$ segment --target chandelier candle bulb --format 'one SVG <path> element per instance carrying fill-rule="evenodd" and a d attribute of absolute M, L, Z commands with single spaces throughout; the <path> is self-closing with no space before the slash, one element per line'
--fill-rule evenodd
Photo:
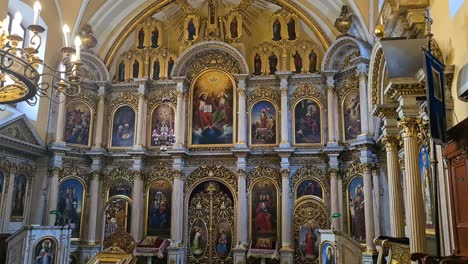
<path fill-rule="evenodd" d="M 76 55 L 76 61 L 79 61 L 81 56 L 81 44 L 82 44 L 81 40 L 79 36 L 78 35 L 75 39 L 75 43 Z"/>
<path fill-rule="evenodd" d="M 22 16 L 21 13 L 17 12 L 16 13 L 14 17 L 13 23 L 19 25 L 20 25 L 22 20 Z"/>
<path fill-rule="evenodd" d="M 38 24 L 38 21 L 41 10 L 41 5 L 39 1 L 36 1 L 33 8 L 34 10 L 34 20 L 33 24 L 36 25 Z"/>
<path fill-rule="evenodd" d="M 65 47 L 69 47 L 70 41 L 70 29 L 68 25 L 66 23 L 63 27 L 63 31 L 65 43 Z"/>
<path fill-rule="evenodd" d="M 60 67 L 60 76 L 61 80 L 65 80 L 65 73 L 66 69 L 64 65 L 62 64 Z"/>

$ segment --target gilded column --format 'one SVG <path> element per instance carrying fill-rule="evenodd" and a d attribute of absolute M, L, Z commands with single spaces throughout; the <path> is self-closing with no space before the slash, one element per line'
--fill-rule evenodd
<path fill-rule="evenodd" d="M 368 70 L 366 65 L 364 64 L 360 64 L 359 63 L 357 72 L 358 71 L 357 75 L 359 79 L 359 85 L 360 103 L 360 107 L 361 129 L 361 133 L 364 135 L 369 133 L 369 122 L 368 118 L 369 114 L 368 104 L 367 91 L 367 76 Z"/>
<path fill-rule="evenodd" d="M 400 120 L 399 125 L 403 132 L 402 134 L 404 147 L 404 155 L 406 175 L 405 174 L 407 199 L 407 220 L 410 242 L 410 253 L 422 253 L 426 252 L 425 229 L 425 221 L 424 208 L 420 178 L 418 155 L 418 133 L 419 127 L 417 122 L 417 118 L 405 117 Z"/>
<path fill-rule="evenodd" d="M 138 90 L 139 94 L 138 109 L 137 124 L 136 145 L 134 148 L 140 150 L 144 148 L 144 143 L 143 141 L 145 137 L 144 124 L 146 117 L 145 106 L 146 102 L 145 97 L 145 84 L 140 84 Z"/>
<path fill-rule="evenodd" d="M 366 250 L 368 253 L 372 253 L 376 251 L 375 245 L 373 242 L 375 236 L 374 219 L 373 204 L 372 181 L 371 164 L 365 163 L 363 166 L 363 180 L 364 188 L 363 186 L 364 191 L 365 217 L 366 241 Z"/>
<path fill-rule="evenodd" d="M 96 120 L 95 137 L 93 149 L 101 149 L 103 144 L 103 135 L 104 125 L 105 103 L 105 88 L 106 90 L 105 84 L 99 86 L 99 90 L 98 93 L 99 99 L 96 112 L 97 119 Z"/>
<path fill-rule="evenodd" d="M 289 111 L 288 106 L 288 81 L 289 73 L 277 73 L 281 80 L 280 82 L 281 98 L 281 142 L 279 146 L 281 148 L 288 148 L 290 147 L 289 136 L 289 128 L 288 115 Z"/>
<path fill-rule="evenodd" d="M 386 149 L 387 164 L 388 186 L 389 187 L 390 217 L 391 237 L 404 237 L 405 235 L 404 229 L 403 206 L 403 194 L 400 181 L 400 171 L 398 157 L 398 140 L 396 136 L 386 135 L 383 139 Z"/>
<path fill-rule="evenodd" d="M 58 111 L 57 122 L 56 135 L 55 142 L 60 143 L 64 143 L 64 130 L 66 114 L 66 96 L 64 93 L 60 93 L 59 100 Z"/>
<path fill-rule="evenodd" d="M 245 78 L 246 80 L 247 75 L 235 75 L 238 82 L 237 85 L 238 101 L 239 99 L 238 106 L 238 126 L 237 137 L 238 137 L 237 141 L 236 148 L 246 148 L 247 146 L 246 142 L 247 134 L 247 120 L 246 97 L 246 83 Z"/>
<path fill-rule="evenodd" d="M 177 77 L 173 79 L 177 82 L 176 88 L 177 100 L 177 105 L 175 123 L 175 141 L 174 148 L 182 149 L 184 145 L 184 134 L 186 123 L 186 119 L 184 115 L 185 104 L 186 96 L 185 94 L 186 90 L 185 86 L 186 78 L 181 78 Z"/>

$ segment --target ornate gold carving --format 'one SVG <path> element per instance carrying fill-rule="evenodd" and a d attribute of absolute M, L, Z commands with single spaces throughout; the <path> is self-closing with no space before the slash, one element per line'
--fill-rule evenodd
<path fill-rule="evenodd" d="M 84 183 L 89 186 L 90 176 L 84 169 L 75 165 L 70 165 L 72 166 L 66 166 L 61 169 L 60 168 L 59 177 L 59 181 L 62 181 L 64 178 L 69 177 L 74 177 L 80 179 L 82 179 Z"/>
<path fill-rule="evenodd" d="M 134 249 L 136 246 L 134 238 L 128 233 L 122 230 L 118 230 L 110 235 L 106 236 L 103 242 L 103 247 L 106 248 L 105 252 L 111 252 L 119 251 L 118 249 L 125 251 L 123 252 L 125 253 L 132 254 Z M 111 250 L 108 249 L 113 249 Z"/>
<path fill-rule="evenodd" d="M 123 179 L 127 180 L 132 183 L 133 183 L 136 175 L 134 174 L 139 174 L 140 172 L 130 170 L 129 168 L 116 168 L 112 170 L 105 176 L 104 181 L 104 188 L 106 191 L 110 188 L 112 181 L 116 180 L 117 179 Z"/>
<path fill-rule="evenodd" d="M 145 181 L 145 189 L 147 188 L 147 184 L 148 186 L 153 180 L 158 179 L 165 179 L 169 181 L 170 182 L 172 182 L 174 176 L 173 175 L 173 171 L 170 169 L 166 167 L 153 167 L 151 171 L 146 174 Z"/>
<path fill-rule="evenodd" d="M 0 168 L 5 174 L 9 174 L 11 171 L 14 165 L 9 161 L 2 157 L 0 160 Z M 6 178 L 9 175 L 5 175 Z"/>
<path fill-rule="evenodd" d="M 355 159 L 351 162 L 349 163 L 344 172 L 343 176 L 343 188 L 345 188 L 344 186 L 346 186 L 348 182 L 353 176 L 358 175 L 363 175 L 364 171 L 364 167 L 362 166 L 360 161 L 356 159 Z"/>
<path fill-rule="evenodd" d="M 317 181 L 321 183 L 323 185 L 321 186 L 326 186 L 325 184 L 327 181 L 324 171 L 323 171 L 317 167 L 312 165 L 308 165 L 303 167 L 296 171 L 292 177 L 291 187 L 295 190 L 296 190 L 298 186 L 297 185 L 305 179 L 312 179 Z"/>
<path fill-rule="evenodd" d="M 374 62 L 372 76 L 372 106 L 375 106 L 381 102 L 380 98 L 381 94 L 381 89 L 383 89 L 381 81 L 383 80 L 383 74 L 384 76 L 383 68 L 384 58 L 383 53 L 383 49 L 379 48 L 374 58 Z"/>
<path fill-rule="evenodd" d="M 337 30 L 343 35 L 346 35 L 352 24 L 353 20 L 353 16 L 348 6 L 343 4 L 340 15 L 336 20 L 334 25 Z"/>
<path fill-rule="evenodd" d="M 343 80 L 338 83 L 339 89 L 338 93 L 340 100 L 341 101 L 342 101 L 344 97 L 349 91 L 353 89 L 358 90 L 359 88 L 359 80 L 356 75 L 352 75 Z"/>
<path fill-rule="evenodd" d="M 301 251 L 300 244 L 300 235 L 302 227 L 307 224 L 314 228 L 321 229 L 328 229 L 330 225 L 328 216 L 326 210 L 321 202 L 311 198 L 297 205 L 294 210 L 294 217 L 293 222 L 294 230 L 294 234 L 295 252 L 294 250 L 295 259 L 297 263 L 318 264 L 319 260 L 318 255 L 315 260 L 311 261 L 305 257 Z"/>
<path fill-rule="evenodd" d="M 254 180 L 258 178 L 267 178 L 271 180 L 276 183 L 277 186 L 281 186 L 282 176 L 281 172 L 279 169 L 271 167 L 265 164 L 256 167 L 252 170 L 248 176 L 247 183 L 247 188 L 250 188 L 249 187 Z"/>
<path fill-rule="evenodd" d="M 29 178 L 33 177 L 36 169 L 36 167 L 28 163 L 24 162 L 22 163 L 14 164 L 12 168 L 16 175 L 17 174 L 25 174 Z"/>
<path fill-rule="evenodd" d="M 390 98 L 395 99 L 399 96 L 410 95 L 425 95 L 426 91 L 425 90 L 425 84 L 423 83 L 411 83 L 407 84 L 392 84 L 387 93 Z"/>
<path fill-rule="evenodd" d="M 81 28 L 81 30 L 79 34 L 82 42 L 82 47 L 85 49 L 90 49 L 96 46 L 97 45 L 97 41 L 95 37 L 94 36 L 92 28 L 88 23 Z"/>
<path fill-rule="evenodd" d="M 186 63 L 187 67 L 183 70 L 182 75 L 188 76 L 186 77 L 191 80 L 201 72 L 206 69 L 215 68 L 221 69 L 232 74 L 241 74 L 241 67 L 238 61 L 225 51 L 217 50 L 209 50 L 198 53 L 194 56 Z"/>
<path fill-rule="evenodd" d="M 184 94 L 183 92 L 178 92 L 172 91 L 167 92 L 162 90 L 157 90 L 148 94 L 148 98 L 150 98 L 148 101 L 148 108 L 150 112 L 156 105 L 157 105 L 161 103 L 163 98 L 165 98 L 169 99 L 169 103 L 175 107 L 177 106 L 177 96 L 181 93 L 181 95 L 185 95 Z"/>
<path fill-rule="evenodd" d="M 229 186 L 236 190 L 237 190 L 237 177 L 234 172 L 222 166 L 218 165 L 216 166 L 210 165 L 208 166 L 202 166 L 194 170 L 190 175 L 187 181 L 186 185 L 187 189 L 191 189 L 195 183 L 204 178 L 214 178 L 219 179 L 226 183 Z"/>
<path fill-rule="evenodd" d="M 326 105 L 324 96 L 320 90 L 316 87 L 314 85 L 308 84 L 303 84 L 295 90 L 295 91 L 290 98 L 290 108 L 291 108 L 298 102 L 303 99 L 308 98 L 312 98 L 310 97 L 317 99 L 322 105 Z"/>
<path fill-rule="evenodd" d="M 252 93 L 248 96 L 247 103 L 247 109 L 251 109 L 249 108 L 257 101 L 263 98 L 264 99 L 268 99 L 277 106 L 281 105 L 280 104 L 280 93 L 276 90 L 274 90 L 270 88 L 263 87 L 259 87 L 254 89 Z"/>
<path fill-rule="evenodd" d="M 399 127 L 403 129 L 403 135 L 402 133 L 403 138 L 417 137 L 419 132 L 419 119 L 417 118 L 410 118 L 406 117 L 406 118 L 401 119 L 398 124 Z"/>
<path fill-rule="evenodd" d="M 137 94 L 130 92 L 124 92 L 117 94 L 117 95 L 111 102 L 111 109 L 114 110 L 120 105 L 123 104 L 128 104 L 132 106 L 136 109 L 138 108 L 138 103 L 139 99 Z"/>
<path fill-rule="evenodd" d="M 395 135 L 384 135 L 386 136 L 382 137 L 382 143 L 384 143 L 386 147 L 386 151 L 398 151 L 399 141 L 398 137 Z"/>
<path fill-rule="evenodd" d="M 72 101 L 78 100 L 86 102 L 84 103 L 88 105 L 89 105 L 94 113 L 96 112 L 98 99 L 98 95 L 95 93 L 88 90 L 84 90 L 76 96 L 72 97 L 67 97 L 67 104 Z"/>

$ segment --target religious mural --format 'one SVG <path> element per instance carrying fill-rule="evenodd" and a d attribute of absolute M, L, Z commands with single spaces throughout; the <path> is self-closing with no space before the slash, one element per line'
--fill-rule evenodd
<path fill-rule="evenodd" d="M 115 196 L 125 196 L 131 198 L 132 196 L 132 185 L 128 180 L 122 179 L 117 179 L 112 182 L 108 192 L 108 199 L 109 199 Z"/>
<path fill-rule="evenodd" d="M 11 218 L 13 221 L 16 220 L 21 220 L 25 217 L 24 216 L 26 205 L 26 198 L 28 182 L 27 178 L 24 174 L 20 174 L 15 177 L 14 181 L 13 192 L 11 212 Z"/>
<path fill-rule="evenodd" d="M 148 188 L 147 199 L 147 227 L 146 236 L 155 236 L 167 238 L 170 238 L 171 218 L 172 186 L 170 182 L 166 180 L 162 179 L 154 180 Z"/>
<path fill-rule="evenodd" d="M 189 242 L 190 246 L 190 250 L 192 254 L 195 258 L 201 258 L 204 254 L 205 253 L 208 240 L 208 231 L 206 225 L 203 220 L 199 219 L 198 219 L 192 224 L 190 232 L 190 240 Z"/>
<path fill-rule="evenodd" d="M 348 185 L 347 192 L 349 204 L 349 228 L 350 236 L 355 240 L 364 244 L 365 240 L 365 223 L 364 202 L 363 179 L 361 176 L 356 176 L 350 181 Z"/>
<path fill-rule="evenodd" d="M 300 251 L 305 259 L 312 261 L 316 260 L 319 256 L 319 235 L 318 231 L 319 227 L 313 221 L 309 221 L 302 226 L 299 232 L 299 243 Z"/>
<path fill-rule="evenodd" d="M 126 199 L 117 198 L 109 202 L 105 211 L 105 221 L 104 236 L 109 236 L 120 230 L 127 231 L 125 232 L 130 232 L 131 220 L 131 203 Z"/>
<path fill-rule="evenodd" d="M 33 261 L 32 263 L 37 264 L 55 264 L 57 263 L 58 253 L 57 254 L 58 247 L 57 243 L 55 239 L 51 237 L 44 237 L 39 240 L 36 244 L 34 248 Z"/>
<path fill-rule="evenodd" d="M 279 207 L 278 209 L 278 200 L 277 189 L 275 185 L 271 180 L 265 179 L 259 179 L 254 185 L 251 191 L 251 225 L 252 239 L 255 240 L 261 238 L 267 238 L 276 239 L 277 235 L 277 230 L 278 224 L 277 219 Z"/>
<path fill-rule="evenodd" d="M 335 262 L 336 258 L 334 248 L 332 244 L 328 242 L 326 242 L 322 244 L 321 255 L 322 264 L 335 264 Z"/>
<path fill-rule="evenodd" d="M 162 142 L 169 146 L 173 145 L 175 142 L 175 134 L 174 130 L 175 124 L 175 116 L 174 109 L 170 105 L 166 104 L 160 104 L 154 108 L 151 118 L 151 146 L 161 146 Z"/>
<path fill-rule="evenodd" d="M 56 225 L 65 226 L 69 226 L 72 232 L 71 237 L 74 238 L 79 239 L 80 237 L 81 224 L 83 211 L 83 207 L 85 196 L 85 191 L 83 183 L 79 180 L 75 178 L 69 178 L 62 181 L 59 186 L 57 209 L 58 213 L 59 213 L 56 218 Z"/>
<path fill-rule="evenodd" d="M 229 146 L 233 144 L 235 127 L 234 128 L 235 100 L 234 85 L 231 77 L 223 71 L 215 70 L 210 70 L 200 75 L 194 82 L 191 93 L 192 108 L 191 115 L 191 123 L 190 144 L 193 146 Z"/>
<path fill-rule="evenodd" d="M 228 257 L 231 249 L 232 241 L 232 236 L 230 224 L 226 219 L 221 219 L 216 226 L 215 234 L 216 238 L 216 245 L 215 250 L 216 254 L 220 259 L 224 259 Z"/>
<path fill-rule="evenodd" d="M 424 204 L 425 220 L 426 230 L 430 232 L 434 230 L 433 207 L 433 184 L 431 171 L 430 164 L 429 151 L 427 145 L 422 145 L 419 152 L 419 161 L 420 175 L 422 190 Z"/>
<path fill-rule="evenodd" d="M 294 124 L 293 122 L 294 130 L 294 144 L 300 145 L 303 144 L 305 145 L 310 144 L 318 144 L 322 143 L 322 128 L 321 115 L 322 117 L 321 109 L 317 102 L 311 99 L 302 99 L 295 105 L 294 110 Z"/>
<path fill-rule="evenodd" d="M 310 195 L 315 196 L 321 199 L 323 199 L 323 192 L 322 187 L 318 181 L 314 180 L 307 180 L 309 179 L 302 181 L 297 188 L 296 193 L 296 199 L 298 199 L 304 196 Z"/>
<path fill-rule="evenodd" d="M 92 116 L 90 108 L 86 103 L 79 101 L 75 101 L 68 104 L 66 110 L 65 138 L 65 142 L 71 144 L 86 146 L 90 146 L 90 136 L 92 120 L 91 119 Z"/>
<path fill-rule="evenodd" d="M 130 147 L 134 145 L 135 131 L 135 112 L 133 108 L 129 106 L 125 105 L 118 108 L 115 112 L 113 118 L 112 132 L 111 147 Z"/>
<path fill-rule="evenodd" d="M 357 138 L 357 136 L 361 134 L 361 127 L 360 106 L 359 91 L 353 90 L 346 94 L 343 100 L 342 106 L 343 118 L 343 125 L 344 137 L 345 141 L 350 140 Z"/>
<path fill-rule="evenodd" d="M 269 101 L 263 100 L 255 103 L 252 107 L 250 113 L 250 143 L 253 145 L 275 145 L 277 142 L 277 113 L 275 105 Z"/>

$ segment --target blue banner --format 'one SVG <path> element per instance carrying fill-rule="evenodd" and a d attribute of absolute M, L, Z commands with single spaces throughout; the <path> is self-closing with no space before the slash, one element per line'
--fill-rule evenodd
<path fill-rule="evenodd" d="M 442 144 L 446 142 L 446 120 L 445 97 L 444 92 L 445 88 L 444 75 L 444 64 L 441 62 L 433 55 L 429 51 L 425 50 L 426 81 L 427 93 L 427 98 L 429 113 L 430 130 L 432 138 L 436 144 Z"/>

